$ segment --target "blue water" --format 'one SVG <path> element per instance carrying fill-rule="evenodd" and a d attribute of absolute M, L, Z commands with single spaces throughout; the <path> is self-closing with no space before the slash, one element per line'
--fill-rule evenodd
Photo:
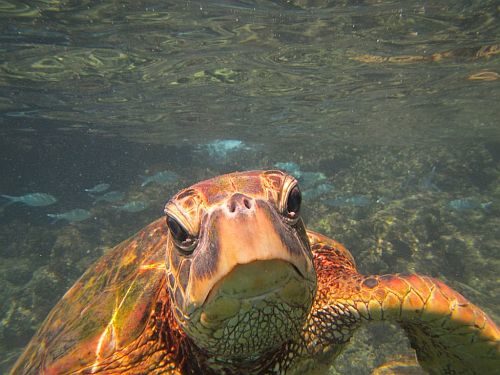
<path fill-rule="evenodd" d="M 344 242 L 352 251 L 363 273 L 418 272 L 440 277 L 487 310 L 498 321 L 500 314 L 500 189 L 500 63 L 500 26 L 496 1 L 198 1 L 7 1 L 0 2 L 0 193 L 18 196 L 39 191 L 55 196 L 58 202 L 41 208 L 18 203 L 0 209 L 0 373 L 5 372 L 52 307 L 72 283 L 103 252 L 162 214 L 163 204 L 182 186 L 229 171 L 272 167 L 277 163 L 292 163 L 306 191 L 304 214 L 308 226 Z M 389 358 L 399 342 L 375 329 L 359 336 L 337 366 L 337 373 L 366 373 Z M 84 190 L 101 183 L 111 184 L 109 190 L 124 193 L 116 202 L 98 201 Z M 54 221 L 46 215 L 69 212 L 77 207 L 91 212 L 87 219 Z M 141 186 L 143 177 L 166 171 L 177 177 Z M 455 209 L 449 203 L 462 198 L 478 202 L 473 208 Z M 137 213 L 116 209 L 135 200 L 144 203 Z M 486 211 L 480 204 L 491 202 Z"/>

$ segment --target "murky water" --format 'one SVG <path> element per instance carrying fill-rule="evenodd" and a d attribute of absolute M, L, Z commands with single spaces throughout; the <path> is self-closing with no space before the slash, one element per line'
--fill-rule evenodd
<path fill-rule="evenodd" d="M 58 298 L 101 253 L 161 214 L 163 203 L 177 190 L 193 182 L 228 171 L 272 167 L 279 162 L 298 163 L 304 188 L 309 191 L 305 212 L 308 225 L 345 243 L 353 252 L 362 271 L 378 273 L 414 271 L 440 277 L 498 318 L 500 302 L 500 164 L 500 29 L 498 4 L 494 1 L 185 1 L 1 1 L 0 6 L 0 193 L 18 196 L 34 192 L 46 192 L 57 198 L 57 203 L 39 208 L 16 203 L 0 209 L 0 372 L 5 372 Z M 390 357 L 399 341 L 374 329 L 359 335 L 333 371 L 364 374 Z M 125 193 L 116 202 L 100 201 L 83 190 L 101 183 L 111 184 L 109 190 Z M 65 220 L 54 222 L 46 214 L 66 212 L 77 208 L 89 211 L 89 218 L 68 224 Z M 164 171 L 176 172 L 177 177 L 141 186 L 143 178 Z M 144 202 L 143 208 L 130 213 L 125 203 Z"/>

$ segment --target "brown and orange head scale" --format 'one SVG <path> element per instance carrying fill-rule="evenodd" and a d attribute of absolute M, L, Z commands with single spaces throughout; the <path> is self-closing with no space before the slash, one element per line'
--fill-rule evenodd
<path fill-rule="evenodd" d="M 310 246 L 304 225 L 300 216 L 301 195 L 295 178 L 279 171 L 254 171 L 220 176 L 194 185 L 180 192 L 166 204 L 165 211 L 170 234 L 167 257 L 168 286 L 175 318 L 187 334 L 205 351 L 216 357 L 233 358 L 253 358 L 279 348 L 302 330 L 310 310 L 316 289 L 316 278 Z"/>

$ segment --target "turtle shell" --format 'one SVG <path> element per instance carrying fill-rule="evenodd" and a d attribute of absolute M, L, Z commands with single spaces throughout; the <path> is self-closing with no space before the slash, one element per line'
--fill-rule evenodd
<path fill-rule="evenodd" d="M 147 339 L 143 333 L 148 329 L 152 331 L 154 323 L 150 318 L 157 305 L 162 306 L 162 300 L 167 300 L 165 286 L 165 259 L 167 248 L 167 231 L 164 219 L 159 219 L 151 224 L 129 239 L 116 246 L 90 267 L 57 304 L 14 367 L 11 373 L 42 373 L 55 374 L 79 372 L 88 373 L 100 371 L 106 366 L 113 366 L 113 361 L 109 354 L 116 352 L 131 358 L 119 361 L 121 366 L 130 366 L 130 362 L 134 362 L 134 357 L 140 358 L 141 342 Z M 101 362 L 101 358 L 107 358 L 105 363 Z M 78 361 L 73 360 L 78 355 Z"/>

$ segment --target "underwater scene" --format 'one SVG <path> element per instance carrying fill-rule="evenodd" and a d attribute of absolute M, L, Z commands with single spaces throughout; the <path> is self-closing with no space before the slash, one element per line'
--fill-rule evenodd
<path fill-rule="evenodd" d="M 500 318 L 500 10 L 497 1 L 464 0 L 398 1 L 366 0 L 212 1 L 0 0 L 0 373 L 6 374 L 54 305 L 95 260 L 163 214 L 164 205 L 176 192 L 192 183 L 229 172 L 257 169 L 280 169 L 297 177 L 303 196 L 302 214 L 307 227 L 340 241 L 351 251 L 362 274 L 419 273 L 439 278 L 480 306 L 498 323 Z M 404 361 L 415 354 L 402 330 L 390 323 L 362 326 L 330 370 L 330 374 L 381 374 L 389 362 Z"/>

